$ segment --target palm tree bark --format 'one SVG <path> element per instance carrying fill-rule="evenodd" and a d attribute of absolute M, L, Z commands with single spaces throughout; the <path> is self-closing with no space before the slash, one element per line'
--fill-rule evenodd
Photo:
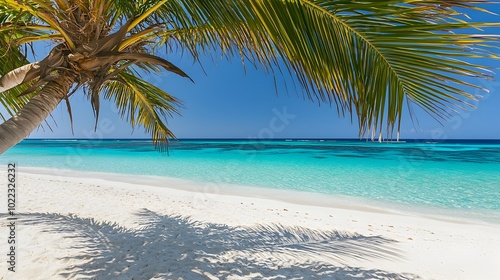
<path fill-rule="evenodd" d="M 28 102 L 22 109 L 9 119 L 0 125 L 0 154 L 1 154 L 24 139 L 43 122 L 65 97 L 76 80 L 74 74 L 64 73 L 57 79 L 46 84 L 41 91 Z"/>

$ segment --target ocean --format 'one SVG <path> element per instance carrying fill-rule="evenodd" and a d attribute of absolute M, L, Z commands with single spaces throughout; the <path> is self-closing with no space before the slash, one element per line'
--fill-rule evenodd
<path fill-rule="evenodd" d="M 172 177 L 206 182 L 318 193 L 357 199 L 398 208 L 413 207 L 424 209 L 447 210 L 454 213 L 469 213 L 490 219 L 500 219 L 500 141 L 490 140 L 460 140 L 440 142 L 417 140 L 395 143 L 382 143 L 359 140 L 276 140 L 270 141 L 248 140 L 180 140 L 170 142 L 168 154 L 157 152 L 148 140 L 107 140 L 26 140 L 0 156 L 0 165 L 15 161 L 20 167 L 41 167 L 58 169 Z"/>

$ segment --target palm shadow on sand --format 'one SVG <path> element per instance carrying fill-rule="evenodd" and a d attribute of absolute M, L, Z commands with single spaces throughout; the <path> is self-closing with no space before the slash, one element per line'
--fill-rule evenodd
<path fill-rule="evenodd" d="M 46 213 L 32 213 L 19 215 L 25 225 L 33 224 L 42 225 L 46 232 L 57 232 L 64 233 L 65 238 L 74 238 L 77 242 L 74 248 L 79 250 L 80 254 L 66 257 L 66 259 L 81 259 L 82 265 L 67 267 L 60 275 L 65 278 L 94 279 L 279 279 L 419 279 L 417 275 L 392 273 L 385 271 L 352 267 L 345 265 L 349 260 L 356 259 L 368 260 L 383 259 L 394 260 L 402 258 L 394 247 L 397 242 L 380 236 L 366 236 L 335 231 L 321 231 L 298 227 L 287 227 L 279 225 L 263 225 L 252 227 L 232 227 L 224 225 L 197 222 L 184 217 L 161 215 L 146 209 L 137 213 L 140 229 L 130 229 L 114 224 L 76 216 Z"/>

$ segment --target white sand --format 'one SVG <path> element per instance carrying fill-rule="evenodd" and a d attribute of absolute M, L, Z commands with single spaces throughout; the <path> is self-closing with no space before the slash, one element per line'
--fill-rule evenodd
<path fill-rule="evenodd" d="M 91 178 L 96 174 L 22 169 L 17 178 L 18 212 L 16 228 L 16 273 L 7 272 L 7 245 L 6 186 L 0 193 L 0 205 L 2 213 L 0 217 L 0 279 L 239 279 L 500 279 L 500 225 L 481 222 L 450 221 L 419 215 L 388 212 L 373 208 L 335 201 L 329 204 L 318 199 L 318 206 L 300 204 L 256 197 L 236 195 L 234 190 L 213 185 L 166 179 L 155 183 L 165 187 L 152 186 L 136 184 Z M 260 196 L 286 197 L 289 193 L 277 192 L 260 192 Z M 295 196 L 286 200 L 314 204 L 314 196 L 300 200 Z M 0 180 L 6 182 L 6 172 L 0 172 Z M 43 171 L 52 175 L 33 174 Z M 179 190 L 188 187 L 191 191 Z"/>

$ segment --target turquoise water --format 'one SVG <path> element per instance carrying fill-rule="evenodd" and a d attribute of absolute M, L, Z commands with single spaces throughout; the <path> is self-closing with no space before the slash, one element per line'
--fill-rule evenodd
<path fill-rule="evenodd" d="M 271 141 L 185 140 L 171 143 L 169 156 L 155 151 L 150 142 L 142 140 L 102 140 L 98 141 L 80 140 L 25 140 L 0 157 L 0 164 L 15 161 L 21 166 L 57 168 L 76 170 L 164 176 L 214 182 L 246 185 L 269 188 L 288 189 L 319 193 L 338 194 L 375 200 L 381 202 L 434 207 L 448 209 L 500 211 L 500 141 L 454 141 L 442 143 L 425 142 L 399 143 L 384 143 L 357 141 Z"/>

